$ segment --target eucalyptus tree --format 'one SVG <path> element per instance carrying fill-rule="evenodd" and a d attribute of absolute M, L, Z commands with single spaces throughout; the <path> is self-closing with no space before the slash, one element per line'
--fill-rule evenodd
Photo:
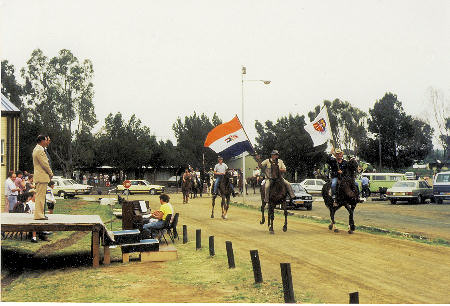
<path fill-rule="evenodd" d="M 40 126 L 40 133 L 48 133 L 52 140 L 52 145 L 48 148 L 53 160 L 53 165 L 59 165 L 66 175 L 71 173 L 79 158 L 75 156 L 75 152 L 79 152 L 84 143 L 79 138 L 90 134 L 93 127 L 97 122 L 93 104 L 94 88 L 92 81 L 94 71 L 92 62 L 86 59 L 81 62 L 67 49 L 60 50 L 58 55 L 49 59 L 40 49 L 36 49 L 32 53 L 26 67 L 22 68 L 21 73 L 26 82 L 25 87 L 25 101 L 27 106 L 31 111 L 28 119 Z"/>

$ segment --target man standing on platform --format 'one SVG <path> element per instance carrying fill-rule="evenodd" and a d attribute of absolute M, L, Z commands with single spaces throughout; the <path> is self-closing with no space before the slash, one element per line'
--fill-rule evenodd
<path fill-rule="evenodd" d="M 34 149 L 32 155 L 33 159 L 34 171 L 34 180 L 36 188 L 36 197 L 34 217 L 35 220 L 46 220 L 49 218 L 45 216 L 45 202 L 46 198 L 47 186 L 53 176 L 53 173 L 50 167 L 48 158 L 44 149 L 48 146 L 48 142 L 46 136 L 40 134 L 37 138 L 37 144 Z"/>

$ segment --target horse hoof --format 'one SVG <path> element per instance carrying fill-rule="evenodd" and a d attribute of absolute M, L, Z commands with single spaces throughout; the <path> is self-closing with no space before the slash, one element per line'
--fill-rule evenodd
<path fill-rule="evenodd" d="M 287 226 L 283 226 L 283 232 L 286 232 L 287 230 Z"/>
<path fill-rule="evenodd" d="M 330 231 L 331 229 L 332 231 L 333 226 L 331 223 L 328 227 Z"/>
<path fill-rule="evenodd" d="M 349 235 L 350 234 L 353 234 L 353 231 L 352 230 L 348 230 Z"/>
<path fill-rule="evenodd" d="M 273 235 L 274 233 L 274 231 L 273 230 L 269 230 L 269 233 Z"/>
<path fill-rule="evenodd" d="M 336 227 L 334 230 L 335 233 L 339 232 L 339 231 Z"/>
<path fill-rule="evenodd" d="M 211 215 L 211 218 L 214 218 L 214 215 Z"/>

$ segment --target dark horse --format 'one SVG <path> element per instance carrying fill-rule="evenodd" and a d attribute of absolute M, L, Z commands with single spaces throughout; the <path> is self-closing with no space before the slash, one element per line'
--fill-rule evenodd
<path fill-rule="evenodd" d="M 192 180 L 191 197 L 192 198 L 190 199 L 198 197 L 197 196 L 198 193 L 202 198 L 203 189 L 203 185 L 201 181 L 195 176 L 190 180 Z"/>
<path fill-rule="evenodd" d="M 283 230 L 285 233 L 287 230 L 287 215 L 288 215 L 286 202 L 287 190 L 285 185 L 282 179 L 281 173 L 279 169 L 278 163 L 274 163 L 271 167 L 271 174 L 269 191 L 268 224 L 270 234 L 274 234 L 273 226 L 274 214 L 274 209 L 276 206 L 281 204 L 281 206 L 284 211 L 285 220 Z M 262 218 L 259 224 L 264 224 L 265 222 L 264 212 L 266 203 L 264 201 L 265 194 L 265 190 L 264 186 L 261 186 L 261 194 L 262 204 L 261 208 Z"/>
<path fill-rule="evenodd" d="M 333 205 L 333 200 L 331 194 L 331 181 L 325 184 L 322 189 L 322 196 L 326 205 L 330 211 L 331 224 L 329 225 L 329 229 L 338 232 L 338 230 L 335 226 L 335 221 L 334 217 L 337 210 L 343 206 L 346 208 L 349 214 L 349 228 L 348 233 L 352 234 L 355 229 L 354 221 L 353 216 L 354 210 L 358 202 L 359 193 L 354 181 L 358 165 L 355 159 L 350 159 L 347 168 L 343 174 L 341 178 L 338 179 L 338 183 L 336 189 L 336 201 L 338 205 L 336 206 Z"/>
<path fill-rule="evenodd" d="M 231 172 L 227 171 L 226 172 L 218 186 L 218 192 L 222 199 L 221 202 L 222 213 L 222 217 L 223 219 L 227 219 L 227 214 L 229 206 L 230 200 L 230 196 L 232 192 L 231 186 L 230 185 L 230 181 L 232 178 Z M 213 194 L 212 199 L 212 209 L 211 218 L 214 218 L 214 212 L 215 200 L 217 196 L 216 194 Z"/>
<path fill-rule="evenodd" d="M 192 183 L 192 178 L 189 176 L 182 181 L 182 186 L 181 186 L 183 197 L 183 204 L 188 203 L 189 197 L 190 191 L 191 193 Z"/>
<path fill-rule="evenodd" d="M 247 182 L 248 186 L 252 187 L 254 191 L 254 194 L 256 194 L 256 189 L 260 183 L 261 181 L 261 177 L 256 177 L 255 176 L 247 178 Z"/>

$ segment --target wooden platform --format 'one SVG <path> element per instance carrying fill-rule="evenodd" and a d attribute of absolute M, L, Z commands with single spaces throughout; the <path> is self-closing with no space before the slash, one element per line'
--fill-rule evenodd
<path fill-rule="evenodd" d="M 34 214 L 18 213 L 1 213 L 1 232 L 8 232 L 57 231 L 92 231 L 91 246 L 91 254 L 94 267 L 98 267 L 100 260 L 100 252 L 99 254 L 100 240 L 101 236 L 106 235 L 107 233 L 105 226 L 98 215 L 72 215 L 54 214 L 48 215 L 48 220 L 34 220 Z M 108 251 L 108 258 L 109 256 L 109 249 Z"/>
<path fill-rule="evenodd" d="M 140 252 L 139 254 L 139 258 L 141 262 L 156 262 L 176 260 L 177 258 L 177 250 L 174 245 L 170 245 L 160 244 L 160 246 L 159 251 L 145 252 Z M 122 254 L 122 262 L 127 263 L 125 262 L 129 262 L 130 254 L 131 253 L 126 253 Z"/>

